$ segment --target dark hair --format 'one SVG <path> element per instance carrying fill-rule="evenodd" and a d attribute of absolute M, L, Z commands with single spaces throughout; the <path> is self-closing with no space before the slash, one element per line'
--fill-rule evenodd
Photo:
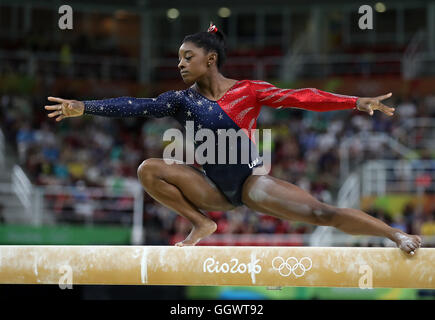
<path fill-rule="evenodd" d="M 217 53 L 218 57 L 217 62 L 218 69 L 221 69 L 226 59 L 226 38 L 224 34 L 219 30 L 213 33 L 209 32 L 199 32 L 194 34 L 188 35 L 184 38 L 182 43 L 189 42 L 194 43 L 197 47 L 202 48 L 208 53 L 213 51 Z"/>

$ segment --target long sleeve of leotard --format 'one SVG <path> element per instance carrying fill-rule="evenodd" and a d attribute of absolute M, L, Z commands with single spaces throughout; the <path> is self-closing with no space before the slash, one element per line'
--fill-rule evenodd
<path fill-rule="evenodd" d="M 83 101 L 85 106 L 84 114 L 90 114 L 111 117 L 134 117 L 147 116 L 159 118 L 167 116 L 173 116 L 178 108 L 178 98 L 179 94 L 175 91 L 167 91 L 154 98 L 142 98 L 122 97 L 97 100 L 91 100 Z"/>
<path fill-rule="evenodd" d="M 314 88 L 292 89 L 281 89 L 265 81 L 251 81 L 251 85 L 256 96 L 257 104 L 261 106 L 268 106 L 276 109 L 285 108 L 297 108 L 320 112 L 329 111 L 349 109 L 355 108 L 358 97 L 336 94 L 319 90 Z"/>

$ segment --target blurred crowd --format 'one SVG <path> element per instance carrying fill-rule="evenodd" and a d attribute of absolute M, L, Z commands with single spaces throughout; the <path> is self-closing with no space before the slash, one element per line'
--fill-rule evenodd
<path fill-rule="evenodd" d="M 24 73 L 30 72 L 40 77 L 74 77 L 107 79 L 110 75 L 113 79 L 137 81 L 137 71 L 138 65 L 137 50 L 132 50 L 131 46 L 120 47 L 117 39 L 101 34 L 90 35 L 85 33 L 64 33 L 55 36 L 50 32 L 35 29 L 19 37 L 0 37 L 3 62 L 0 66 L 0 73 L 13 73 L 17 70 Z M 31 52 L 33 59 L 28 59 Z M 136 48 L 138 44 L 134 44 L 132 48 Z"/>
<path fill-rule="evenodd" d="M 86 116 L 68 120 L 58 123 L 48 118 L 43 107 L 47 102 L 44 97 L 4 95 L 0 99 L 0 123 L 7 140 L 14 145 L 19 163 L 23 167 L 33 183 L 40 185 L 59 185 L 115 188 L 124 189 L 138 184 L 136 170 L 143 160 L 153 157 L 161 158 L 164 146 L 162 139 L 163 132 L 169 128 L 181 128 L 174 119 L 129 118 L 119 119 Z M 396 116 L 390 117 L 377 112 L 373 116 L 354 110 L 337 111 L 321 113 L 292 109 L 275 110 L 265 106 L 261 112 L 257 128 L 272 128 L 272 164 L 271 175 L 297 185 L 321 201 L 332 204 L 340 186 L 338 145 L 343 139 L 365 132 L 382 132 L 400 141 L 408 139 L 407 120 L 416 117 L 435 117 L 435 96 L 400 98 L 393 99 L 386 104 L 396 105 Z M 302 234 L 312 232 L 315 226 L 279 220 L 250 210 L 244 206 L 229 212 L 211 212 L 207 213 L 218 223 L 217 233 L 247 234 L 252 233 L 284 234 L 291 233 Z M 175 242 L 190 232 L 190 224 L 183 218 L 154 201 L 150 196 L 145 195 L 144 223 L 151 242 Z M 369 213 L 405 231 L 418 233 L 422 230 L 434 234 L 433 226 L 434 214 L 422 221 L 413 218 L 415 211 L 409 206 L 393 220 L 376 208 Z M 377 158 L 395 159 L 400 157 L 376 144 L 367 150 L 355 141 L 349 150 L 353 161 Z M 431 159 L 430 150 L 423 150 L 421 157 Z M 423 137 L 426 132 L 419 132 Z"/>

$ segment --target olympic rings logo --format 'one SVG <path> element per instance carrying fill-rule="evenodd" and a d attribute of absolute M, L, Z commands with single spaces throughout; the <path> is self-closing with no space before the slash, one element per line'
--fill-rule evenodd
<path fill-rule="evenodd" d="M 304 257 L 299 260 L 294 257 L 290 257 L 285 260 L 282 257 L 278 256 L 272 260 L 272 265 L 273 269 L 278 271 L 280 275 L 286 277 L 292 274 L 298 278 L 304 276 L 306 272 L 312 268 L 312 260 L 308 257 Z"/>

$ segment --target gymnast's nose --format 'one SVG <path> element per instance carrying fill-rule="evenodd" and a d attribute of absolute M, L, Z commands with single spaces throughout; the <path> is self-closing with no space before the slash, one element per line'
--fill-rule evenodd
<path fill-rule="evenodd" d="M 178 67 L 180 71 L 180 72 L 184 70 L 185 68 L 183 61 L 184 60 L 180 60 L 179 65 L 178 63 Z"/>

